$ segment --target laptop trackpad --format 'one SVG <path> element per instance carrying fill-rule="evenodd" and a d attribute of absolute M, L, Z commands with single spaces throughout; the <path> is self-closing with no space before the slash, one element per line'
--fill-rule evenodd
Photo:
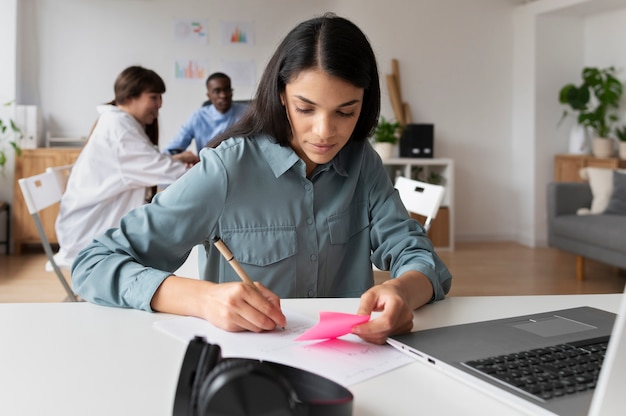
<path fill-rule="evenodd" d="M 513 327 L 544 337 L 549 337 L 565 335 L 595 329 L 597 327 L 570 319 L 555 315 L 554 316 L 537 319 L 529 319 L 521 322 L 517 322 L 512 325 Z"/>

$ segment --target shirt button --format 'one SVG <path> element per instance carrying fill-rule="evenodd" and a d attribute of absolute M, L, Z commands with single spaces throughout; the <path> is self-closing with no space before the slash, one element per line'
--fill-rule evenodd
<path fill-rule="evenodd" d="M 317 257 L 315 254 L 313 254 L 310 256 L 310 260 L 312 261 L 316 261 Z"/>
<path fill-rule="evenodd" d="M 308 183 L 305 186 L 305 190 L 307 191 L 311 191 L 312 187 L 312 185 Z"/>
<path fill-rule="evenodd" d="M 313 223 L 313 219 L 311 218 L 307 218 L 306 222 L 308 225 L 312 225 Z"/>
<path fill-rule="evenodd" d="M 308 290 L 307 295 L 310 299 L 311 298 L 315 296 L 315 292 L 312 290 Z"/>

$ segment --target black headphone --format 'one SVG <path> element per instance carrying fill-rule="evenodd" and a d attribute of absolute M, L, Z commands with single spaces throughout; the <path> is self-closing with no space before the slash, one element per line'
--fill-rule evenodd
<path fill-rule="evenodd" d="M 304 370 L 272 362 L 241 358 L 222 358 L 220 346 L 207 343 L 205 338 L 196 336 L 188 345 L 180 373 L 174 403 L 173 416 L 203 416 L 208 415 L 231 416 L 306 416 L 348 416 L 352 414 L 353 396 L 350 391 L 333 381 Z"/>

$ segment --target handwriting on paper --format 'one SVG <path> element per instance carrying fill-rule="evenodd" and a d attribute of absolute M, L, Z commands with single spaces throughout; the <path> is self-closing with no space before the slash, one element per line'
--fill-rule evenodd
<path fill-rule="evenodd" d="M 302 343 L 293 341 L 315 325 L 315 319 L 284 309 L 283 310 L 288 322 L 286 328 L 261 333 L 243 332 L 230 332 L 222 330 L 202 319 L 193 317 L 183 317 L 155 322 L 154 327 L 187 343 L 196 336 L 204 336 L 209 343 L 220 345 L 224 357 L 252 358 L 274 362 L 308 370 L 347 386 L 358 383 L 375 376 L 415 361 L 410 357 L 388 345 L 377 345 L 369 343 L 352 334 L 347 334 L 341 338 L 333 338 L 315 342 Z"/>

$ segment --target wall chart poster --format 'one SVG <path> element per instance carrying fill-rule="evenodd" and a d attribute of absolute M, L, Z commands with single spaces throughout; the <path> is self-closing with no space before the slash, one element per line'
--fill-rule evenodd
<path fill-rule="evenodd" d="M 177 19 L 174 23 L 173 34 L 174 40 L 180 43 L 200 44 L 204 44 L 208 43 L 208 19 Z"/>
<path fill-rule="evenodd" d="M 176 81 L 190 81 L 195 82 L 199 81 L 204 82 L 209 74 L 209 64 L 208 60 L 200 60 L 188 58 L 189 59 L 177 59 L 174 63 L 174 77 Z"/>
<path fill-rule="evenodd" d="M 229 21 L 221 21 L 221 41 L 222 45 L 231 45 L 235 44 L 254 45 L 255 41 L 255 31 L 253 22 Z"/>

